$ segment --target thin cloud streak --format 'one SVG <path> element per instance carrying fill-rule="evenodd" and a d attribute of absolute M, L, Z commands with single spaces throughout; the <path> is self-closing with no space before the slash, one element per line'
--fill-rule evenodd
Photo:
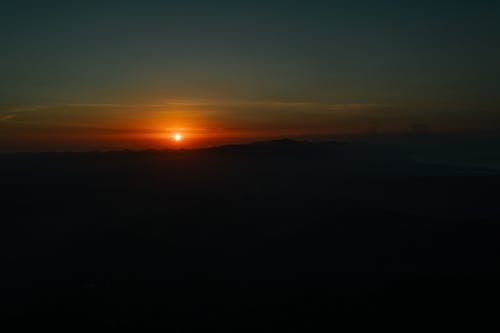
<path fill-rule="evenodd" d="M 0 115 L 0 122 L 5 122 L 14 118 L 15 118 L 15 115 L 9 114 L 5 114 L 7 115 Z"/>
<path fill-rule="evenodd" d="M 288 108 L 309 110 L 310 109 L 320 109 L 326 111 L 341 111 L 358 110 L 375 111 L 392 109 L 397 108 L 393 105 L 388 104 L 354 103 L 321 103 L 315 102 L 293 101 L 254 100 L 216 100 L 177 99 L 159 103 L 137 103 L 125 104 L 103 103 L 73 103 L 55 104 L 51 106 L 24 108 L 23 111 L 39 111 L 52 108 L 91 108 L 114 109 L 167 109 L 171 107 L 184 107 L 188 108 L 197 107 L 228 107 L 243 108 L 247 107 L 278 108 Z"/>

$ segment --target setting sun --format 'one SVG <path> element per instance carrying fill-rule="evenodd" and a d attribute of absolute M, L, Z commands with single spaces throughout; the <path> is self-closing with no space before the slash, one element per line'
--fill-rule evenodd
<path fill-rule="evenodd" d="M 179 140 L 180 142 L 183 138 L 182 134 L 178 133 L 176 133 L 173 135 L 173 139 L 178 142 Z"/>

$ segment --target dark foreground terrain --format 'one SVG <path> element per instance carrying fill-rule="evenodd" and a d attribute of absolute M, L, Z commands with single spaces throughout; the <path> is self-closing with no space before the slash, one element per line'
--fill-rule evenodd
<path fill-rule="evenodd" d="M 477 330 L 479 325 L 497 324 L 500 295 L 500 173 L 484 169 L 422 164 L 377 148 L 331 142 L 315 144 L 283 140 L 271 142 L 188 151 L 163 151 L 20 154 L 0 155 L 1 195 L 1 225 L 0 306 L 2 326 L 65 328 L 69 332 L 82 328 L 164 328 L 174 332 L 202 332 L 210 328 L 220 332 L 287 332 L 350 331 L 361 326 L 395 328 L 401 332 L 421 329 L 446 331 L 452 327 L 469 325 Z"/>

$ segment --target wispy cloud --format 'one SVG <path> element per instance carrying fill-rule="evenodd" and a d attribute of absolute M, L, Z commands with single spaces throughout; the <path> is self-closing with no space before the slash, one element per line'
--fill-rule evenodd
<path fill-rule="evenodd" d="M 15 118 L 15 115 L 11 114 L 0 114 L 0 122 L 5 122 L 14 118 Z"/>
<path fill-rule="evenodd" d="M 143 110 L 155 110 L 161 112 L 166 112 L 178 110 L 178 108 L 185 109 L 190 109 L 197 108 L 197 111 L 202 111 L 209 108 L 218 107 L 226 109 L 251 108 L 260 109 L 298 110 L 347 111 L 377 111 L 393 109 L 395 106 L 386 104 L 340 103 L 328 103 L 304 101 L 268 100 L 249 100 L 227 99 L 172 99 L 155 103 L 64 103 L 48 105 L 29 105 L 20 106 L 4 109 L 4 113 L 8 114 L 40 111 L 58 109 L 101 109 L 128 110 L 132 109 Z"/>
<path fill-rule="evenodd" d="M 54 106 L 50 105 L 22 105 L 18 106 L 10 107 L 4 109 L 4 112 L 12 114 L 15 113 L 34 112 L 52 108 Z"/>

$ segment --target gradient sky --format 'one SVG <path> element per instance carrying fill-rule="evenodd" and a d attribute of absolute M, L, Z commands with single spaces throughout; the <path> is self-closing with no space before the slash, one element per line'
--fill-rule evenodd
<path fill-rule="evenodd" d="M 2 1 L 0 15 L 0 151 L 169 147 L 169 135 L 177 130 L 185 133 L 187 147 L 282 136 L 379 132 L 402 132 L 425 128 L 436 132 L 495 131 L 500 130 L 500 1 L 494 1 L 236 1 L 158 1 L 152 0 L 90 1 Z"/>

